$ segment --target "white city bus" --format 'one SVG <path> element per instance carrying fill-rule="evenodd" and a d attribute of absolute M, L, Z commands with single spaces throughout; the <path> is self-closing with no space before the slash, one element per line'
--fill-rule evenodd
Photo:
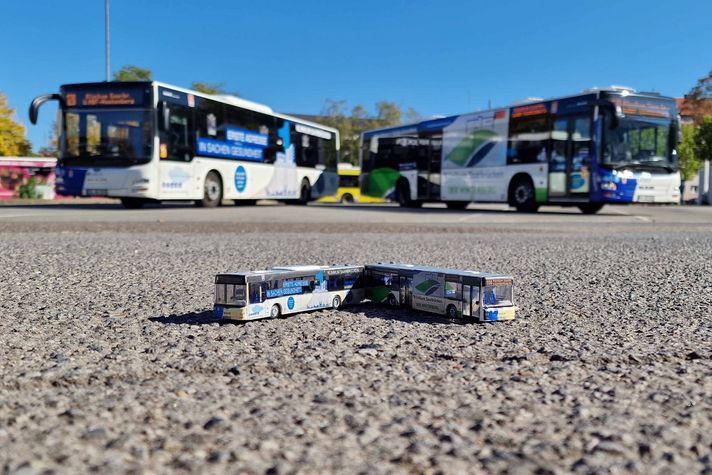
<path fill-rule="evenodd" d="M 675 100 L 655 93 L 639 93 L 627 88 L 614 87 L 606 90 L 589 90 L 581 94 L 547 100 L 530 100 L 507 107 L 430 120 L 408 125 L 367 131 L 362 134 L 361 177 L 361 193 L 366 196 L 395 199 L 403 206 L 416 207 L 425 202 L 445 202 L 449 208 L 462 209 L 472 202 L 506 202 L 521 211 L 534 212 L 543 204 L 577 206 L 585 213 L 595 213 L 607 203 L 678 203 L 680 198 L 680 180 L 676 148 L 679 138 L 679 128 Z"/>
<path fill-rule="evenodd" d="M 104 196 L 120 198 L 125 207 L 138 208 L 150 201 L 193 200 L 200 206 L 217 207 L 224 198 L 234 200 L 236 204 L 254 203 L 257 199 L 274 199 L 303 204 L 313 199 L 333 194 L 339 185 L 336 170 L 339 146 L 339 135 L 336 129 L 273 112 L 269 107 L 229 95 L 210 95 L 153 81 L 149 82 L 110 82 L 63 85 L 58 93 L 36 97 L 30 108 L 30 121 L 35 124 L 39 107 L 48 100 L 59 100 L 61 121 L 60 148 L 56 182 L 58 194 L 73 196 Z"/>
<path fill-rule="evenodd" d="M 214 315 L 217 319 L 234 320 L 253 320 L 327 308 L 338 308 L 343 304 L 359 303 L 364 299 L 365 291 L 363 287 L 363 266 L 336 266 L 295 266 L 275 267 L 270 270 L 219 274 L 215 277 L 216 292 L 215 296 Z"/>

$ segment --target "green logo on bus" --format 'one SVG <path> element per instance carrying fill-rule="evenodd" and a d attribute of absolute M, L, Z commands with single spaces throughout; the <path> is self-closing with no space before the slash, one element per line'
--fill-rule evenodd
<path fill-rule="evenodd" d="M 431 279 L 429 279 L 422 282 L 415 287 L 421 294 L 427 295 L 431 295 L 439 289 L 440 285 L 438 281 Z"/>

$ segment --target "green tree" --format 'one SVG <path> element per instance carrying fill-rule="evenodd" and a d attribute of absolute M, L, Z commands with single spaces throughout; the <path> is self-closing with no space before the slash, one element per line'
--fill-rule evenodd
<path fill-rule="evenodd" d="M 401 124 L 403 115 L 401 108 L 396 103 L 384 100 L 376 103 L 376 114 L 371 116 L 363 105 L 357 105 L 352 108 L 349 115 L 347 111 L 347 101 L 327 99 L 321 112 L 320 122 L 338 129 L 340 133 L 341 145 L 340 161 L 358 165 L 360 155 L 359 142 L 361 133 L 369 129 Z M 411 107 L 407 114 L 408 120 L 421 117 Z"/>
<path fill-rule="evenodd" d="M 695 126 L 691 124 L 682 126 L 682 140 L 678 147 L 679 159 L 679 168 L 683 180 L 690 180 L 696 175 L 701 165 L 701 162 L 697 156 L 696 131 L 697 131 Z"/>
<path fill-rule="evenodd" d="M 9 105 L 7 97 L 0 92 L 0 156 L 26 156 L 31 154 L 31 146 L 29 141 L 27 140 L 24 126 L 15 120 L 15 110 Z"/>
<path fill-rule="evenodd" d="M 191 89 L 192 89 L 205 94 L 210 94 L 214 95 L 219 94 L 228 94 L 224 87 L 224 83 L 212 83 L 197 81 L 191 82 Z"/>
<path fill-rule="evenodd" d="M 712 115 L 703 117 L 702 123 L 699 126 L 695 135 L 695 146 L 697 158 L 701 161 L 712 161 Z"/>
<path fill-rule="evenodd" d="M 144 68 L 139 67 L 134 65 L 125 65 L 120 69 L 113 74 L 114 81 L 150 81 L 152 78 L 152 73 L 150 69 Z"/>
<path fill-rule="evenodd" d="M 694 123 L 698 125 L 702 123 L 705 116 L 712 116 L 712 71 L 710 71 L 707 76 L 698 80 L 697 83 L 685 97 L 685 110 L 692 116 Z"/>

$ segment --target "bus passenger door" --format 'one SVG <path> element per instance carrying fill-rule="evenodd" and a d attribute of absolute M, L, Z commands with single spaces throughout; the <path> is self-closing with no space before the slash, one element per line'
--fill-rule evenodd
<path fill-rule="evenodd" d="M 412 307 L 412 278 L 408 277 L 400 276 L 400 298 L 401 304 L 406 306 L 410 308 Z"/>
<path fill-rule="evenodd" d="M 159 157 L 159 188 L 160 198 L 167 199 L 183 199 L 200 195 L 200 191 L 196 191 L 197 184 L 194 178 L 193 152 L 193 113 L 191 108 L 180 104 L 169 103 L 164 101 L 159 104 L 158 110 L 159 114 L 158 119 L 160 132 Z"/>
<path fill-rule="evenodd" d="M 577 197 L 578 198 L 587 197 L 590 189 L 591 143 L 591 118 L 587 115 L 578 115 L 574 116 L 559 117 L 554 120 L 551 133 L 552 143 L 551 154 L 549 158 L 549 195 L 553 198 Z"/>
<path fill-rule="evenodd" d="M 463 317 L 471 317 L 471 296 L 470 298 L 471 290 L 471 285 L 463 285 L 462 302 L 462 313 Z"/>

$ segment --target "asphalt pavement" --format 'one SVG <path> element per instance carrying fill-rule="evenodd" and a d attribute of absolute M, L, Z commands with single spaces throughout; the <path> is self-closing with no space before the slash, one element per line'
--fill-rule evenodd
<path fill-rule="evenodd" d="M 392 205 L 354 206 L 327 205 L 287 206 L 266 202 L 257 206 L 199 209 L 183 203 L 128 211 L 110 201 L 0 206 L 0 313 L 0 469 L 4 473 L 295 473 L 712 473 L 712 207 L 609 206 L 589 217 L 572 208 L 545 207 L 537 214 L 519 214 L 501 205 L 472 205 L 462 212 L 431 205 L 421 210 L 404 210 Z M 517 321 L 469 325 L 424 313 L 367 305 L 239 324 L 220 324 L 210 321 L 215 273 L 292 264 L 364 263 L 383 260 L 508 273 L 516 278 Z"/>

